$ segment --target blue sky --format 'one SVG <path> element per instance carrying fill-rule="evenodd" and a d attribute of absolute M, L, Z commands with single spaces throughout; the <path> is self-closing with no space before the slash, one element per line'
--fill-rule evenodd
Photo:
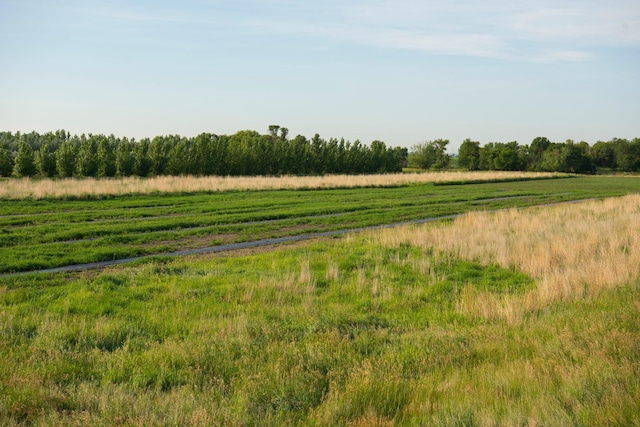
<path fill-rule="evenodd" d="M 337 137 L 366 142 L 379 139 L 392 146 L 408 146 L 438 138 L 451 139 L 450 152 L 454 152 L 465 137 L 484 142 L 516 140 L 525 145 L 538 135 L 555 141 L 584 140 L 590 143 L 615 137 L 640 138 L 640 0 L 447 1 L 443 0 L 343 1 L 244 0 L 224 1 L 186 0 L 181 1 L 0 0 L 0 130 L 42 132 L 63 128 L 73 133 L 102 133 L 139 138 L 171 133 L 192 136 L 206 131 L 227 135 L 246 128 L 266 132 L 270 123 L 288 127 L 291 135 Z"/>

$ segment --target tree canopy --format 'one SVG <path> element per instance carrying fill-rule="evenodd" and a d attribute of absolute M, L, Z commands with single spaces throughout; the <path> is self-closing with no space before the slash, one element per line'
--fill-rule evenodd
<path fill-rule="evenodd" d="M 203 133 L 191 138 L 174 135 L 156 136 L 151 140 L 146 138 L 138 141 L 132 138 L 86 134 L 72 136 L 64 130 L 42 134 L 34 132 L 28 134 L 5 132 L 0 132 L 0 176 L 81 177 L 91 177 L 183 175 L 268 175 L 301 174 L 312 175 L 332 173 L 351 174 L 401 172 L 407 156 L 407 149 L 390 147 L 377 139 L 368 146 L 357 140 L 353 142 L 332 138 L 328 140 L 322 138 L 317 134 L 310 140 L 300 134 L 290 140 L 288 128 L 271 124 L 266 135 L 252 130 L 243 130 L 231 135 L 218 135 L 211 133 Z"/>
<path fill-rule="evenodd" d="M 490 142 L 481 147 L 479 142 L 466 139 L 461 144 L 458 155 L 458 165 L 469 170 L 534 171 L 565 172 L 583 174 L 594 174 L 598 169 L 616 172 L 640 172 L 640 137 L 632 140 L 615 138 L 610 141 L 599 141 L 592 146 L 583 141 L 577 143 L 570 139 L 561 143 L 549 141 L 546 137 L 537 137 L 528 145 L 521 145 L 516 141 L 506 142 Z M 449 156 L 441 150 L 444 146 L 435 142 L 447 140 L 438 140 L 415 145 L 409 155 L 409 166 L 425 169 L 441 169 L 444 163 L 435 159 Z"/>
<path fill-rule="evenodd" d="M 272 124 L 265 135 L 253 130 L 243 130 L 231 135 L 220 135 L 205 132 L 190 138 L 178 135 L 165 135 L 137 141 L 133 138 L 88 134 L 72 135 L 64 130 L 44 133 L 0 132 L 0 177 L 107 177 L 179 175 L 196 175 L 200 176 L 357 174 L 399 172 L 405 167 L 440 170 L 449 168 L 451 157 L 446 151 L 450 141 L 446 139 L 437 139 L 417 144 L 410 148 L 390 147 L 383 141 L 373 140 L 370 145 L 334 138 L 324 139 L 317 133 L 310 139 L 300 134 L 290 139 L 288 128 Z M 544 137 L 537 137 L 528 145 L 521 145 L 516 141 L 506 142 L 490 142 L 482 146 L 476 141 L 465 139 L 460 146 L 457 165 L 470 170 L 552 171 L 590 174 L 602 169 L 617 172 L 640 172 L 640 137 L 632 140 L 618 138 L 597 142 L 592 146 L 583 141 L 553 142 Z"/>

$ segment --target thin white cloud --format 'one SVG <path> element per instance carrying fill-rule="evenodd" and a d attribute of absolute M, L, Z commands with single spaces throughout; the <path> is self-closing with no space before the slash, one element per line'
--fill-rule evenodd
<path fill-rule="evenodd" d="M 441 55 L 452 55 L 537 61 L 586 61 L 594 58 L 595 49 L 610 46 L 640 46 L 640 3 L 636 0 L 614 0 L 606 3 L 593 0 L 543 0 L 535 3 L 499 0 L 478 1 L 464 0 L 459 2 L 410 0 L 345 1 L 331 0 L 316 4 L 304 4 L 291 0 L 238 0 L 232 7 L 197 5 L 188 12 L 186 7 L 173 11 L 155 12 L 123 6 L 118 9 L 102 9 L 93 12 L 105 18 L 148 22 L 202 25 L 224 25 L 240 31 L 253 31 L 317 38 L 334 43 L 362 45 L 385 49 L 404 50 Z"/>
<path fill-rule="evenodd" d="M 536 40 L 577 41 L 585 44 L 606 45 L 615 45 L 640 44 L 640 2 L 635 6 L 622 7 L 617 1 L 604 4 L 591 7 L 553 8 L 539 9 L 517 14 L 513 18 L 507 28 L 520 37 Z"/>
<path fill-rule="evenodd" d="M 596 56 L 591 52 L 579 51 L 568 51 L 558 50 L 556 51 L 547 51 L 536 54 L 531 55 L 527 58 L 532 62 L 578 62 L 587 61 L 592 59 Z"/>
<path fill-rule="evenodd" d="M 101 7 L 84 7 L 77 10 L 78 13 L 103 19 L 117 21 L 147 22 L 152 23 L 187 24 L 211 24 L 214 20 L 207 19 L 173 11 L 168 11 L 164 12 L 155 10 L 154 11 L 138 10 L 127 8 Z"/>
<path fill-rule="evenodd" d="M 500 38 L 482 34 L 462 33 L 435 34 L 431 32 L 412 29 L 384 28 L 351 25 L 347 26 L 334 24 L 288 25 L 275 24 L 270 22 L 253 23 L 255 28 L 261 28 L 265 31 L 285 33 L 300 36 L 328 39 L 336 43 L 354 44 L 371 46 L 385 49 L 406 50 L 445 55 L 460 55 L 497 58 L 506 56 L 508 49 L 502 42 Z"/>
<path fill-rule="evenodd" d="M 590 0 L 544 0 L 536 3 L 493 0 L 480 2 L 467 0 L 458 2 L 407 0 L 382 1 L 326 2 L 315 10 L 315 18 L 311 20 L 262 23 L 274 31 L 285 31 L 304 36 L 324 37 L 347 44 L 357 44 L 389 49 L 400 49 L 442 55 L 459 55 L 543 62 L 560 61 L 589 61 L 596 57 L 596 50 L 603 47 L 640 46 L 640 3 L 636 0 L 613 0 L 607 3 Z"/>

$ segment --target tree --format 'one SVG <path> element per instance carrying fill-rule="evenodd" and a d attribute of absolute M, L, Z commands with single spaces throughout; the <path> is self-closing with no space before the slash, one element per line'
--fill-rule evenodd
<path fill-rule="evenodd" d="M 57 151 L 55 152 L 56 170 L 59 177 L 64 178 L 72 176 L 75 168 L 75 156 L 76 152 L 75 145 L 69 140 L 64 140 L 61 144 Z"/>
<path fill-rule="evenodd" d="M 628 172 L 640 170 L 640 142 L 637 138 L 632 142 L 626 139 L 614 138 L 611 142 L 614 148 L 617 169 L 621 171 L 626 171 Z"/>
<path fill-rule="evenodd" d="M 386 150 L 386 146 L 384 142 L 377 140 L 371 141 L 370 147 L 371 153 L 369 161 L 368 170 L 375 172 L 384 172 L 384 157 Z"/>
<path fill-rule="evenodd" d="M 591 151 L 591 155 L 594 162 L 595 166 L 604 168 L 608 168 L 612 169 L 616 167 L 616 154 L 614 145 L 612 142 L 598 141 L 592 146 Z"/>
<path fill-rule="evenodd" d="M 495 143 L 494 148 L 493 165 L 495 170 L 510 171 L 515 171 L 521 169 L 518 143 L 515 141 L 507 143 Z"/>
<path fill-rule="evenodd" d="M 306 174 L 310 173 L 310 165 L 311 159 L 310 148 L 310 144 L 306 137 L 302 135 L 297 135 L 291 142 L 291 156 L 293 160 L 291 169 L 288 173 Z"/>
<path fill-rule="evenodd" d="M 41 147 L 39 151 L 35 155 L 35 163 L 38 177 L 39 176 L 42 178 L 52 177 L 55 173 L 56 166 L 54 157 L 50 151 L 49 143 L 44 143 Z"/>
<path fill-rule="evenodd" d="M 397 156 L 400 162 L 398 166 L 398 168 L 397 172 L 401 172 L 403 167 L 404 168 L 408 166 L 408 162 L 407 160 L 409 152 L 408 153 L 408 148 L 404 147 L 396 147 L 393 149 L 397 152 Z"/>
<path fill-rule="evenodd" d="M 115 174 L 115 161 L 113 152 L 110 144 L 107 138 L 103 136 L 99 140 L 98 144 L 96 157 L 97 167 L 97 171 L 96 176 L 100 178 L 109 177 L 113 177 Z"/>
<path fill-rule="evenodd" d="M 349 173 L 362 173 L 366 171 L 367 160 L 368 154 L 365 146 L 363 146 L 359 140 L 355 140 L 353 144 L 349 148 L 347 152 L 347 161 L 345 166 Z"/>
<path fill-rule="evenodd" d="M 95 176 L 97 168 L 96 157 L 96 148 L 91 134 L 88 139 L 83 139 L 81 142 L 76 159 L 75 174 L 80 177 L 90 177 Z"/>
<path fill-rule="evenodd" d="M 450 156 L 446 154 L 446 147 L 450 141 L 446 139 L 437 139 L 432 142 L 435 146 L 436 159 L 433 167 L 437 169 L 443 169 L 449 167 L 450 160 Z"/>
<path fill-rule="evenodd" d="M 158 176 L 166 174 L 167 156 L 167 145 L 165 142 L 164 138 L 157 136 L 152 141 L 149 148 L 150 169 L 150 173 L 154 176 Z"/>
<path fill-rule="evenodd" d="M 278 136 L 278 131 L 280 130 L 280 126 L 278 125 L 269 125 L 268 128 L 270 136 L 274 139 L 276 139 Z"/>
<path fill-rule="evenodd" d="M 217 135 L 206 133 L 201 133 L 200 135 L 196 136 L 193 142 L 193 152 L 195 165 L 193 172 L 194 173 L 201 176 L 213 175 L 215 172 L 215 157 L 217 153 L 214 150 L 214 146 Z"/>
<path fill-rule="evenodd" d="M 567 140 L 567 143 L 561 145 L 560 152 L 559 166 L 558 170 L 562 172 L 577 173 L 585 173 L 590 174 L 595 173 L 595 166 L 588 152 L 589 148 L 587 143 L 583 142 L 576 144 L 571 140 Z"/>
<path fill-rule="evenodd" d="M 435 147 L 430 143 L 420 143 L 420 144 L 413 145 L 408 156 L 408 165 L 410 168 L 429 169 L 435 162 Z"/>
<path fill-rule="evenodd" d="M 449 166 L 450 158 L 446 153 L 446 147 L 449 143 L 449 140 L 441 139 L 436 139 L 436 140 L 414 145 L 408 157 L 408 163 L 409 167 L 424 169 L 434 168 L 437 169 L 442 169 Z"/>
<path fill-rule="evenodd" d="M 326 148 L 326 141 L 320 137 L 320 136 L 317 132 L 311 140 L 310 147 L 310 164 L 311 168 L 310 173 L 321 174 L 325 172 L 324 152 Z M 355 143 L 352 147 L 353 150 L 359 150 L 359 141 L 357 147 Z"/>
<path fill-rule="evenodd" d="M 480 148 L 479 157 L 479 170 L 495 170 L 494 163 L 494 152 L 495 152 L 494 148 L 495 144 L 492 142 L 486 144 Z"/>
<path fill-rule="evenodd" d="M 529 147 L 528 170 L 541 170 L 541 165 L 543 154 L 552 143 L 545 137 L 535 137 Z"/>
<path fill-rule="evenodd" d="M 133 173 L 140 177 L 146 177 L 149 173 L 151 169 L 151 161 L 149 157 L 149 148 L 150 142 L 148 138 L 144 138 L 134 145 Z"/>
<path fill-rule="evenodd" d="M 18 151 L 14 163 L 13 171 L 13 175 L 17 177 L 25 177 L 34 176 L 36 172 L 35 161 L 34 153 L 32 147 L 28 143 L 23 140 L 19 141 Z"/>
<path fill-rule="evenodd" d="M 180 138 L 172 146 L 168 154 L 167 172 L 171 175 L 175 176 L 188 174 L 191 168 L 190 161 L 190 149 L 188 141 L 186 138 Z M 176 139 L 180 137 L 176 135 Z"/>
<path fill-rule="evenodd" d="M 13 170 L 13 163 L 8 151 L 4 145 L 0 145 L 0 176 L 7 177 L 11 175 Z"/>
<path fill-rule="evenodd" d="M 542 155 L 536 170 L 547 171 L 549 172 L 560 171 L 561 166 L 562 162 L 562 144 L 551 143 L 545 150 Z"/>
<path fill-rule="evenodd" d="M 467 138 L 463 142 L 460 147 L 459 152 L 459 166 L 466 168 L 471 171 L 478 170 L 479 166 L 480 158 L 480 143 Z"/>
<path fill-rule="evenodd" d="M 133 156 L 129 140 L 126 137 L 121 139 L 116 149 L 115 164 L 116 176 L 123 177 L 131 176 L 133 169 Z"/>

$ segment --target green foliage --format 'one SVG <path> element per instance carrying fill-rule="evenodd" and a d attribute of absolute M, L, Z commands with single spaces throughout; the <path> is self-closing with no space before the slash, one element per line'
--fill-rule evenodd
<path fill-rule="evenodd" d="M 85 139 L 83 134 L 76 157 L 75 168 L 75 175 L 79 177 L 86 177 L 95 176 L 97 171 L 96 152 L 96 147 L 94 143 L 93 138 Z"/>
<path fill-rule="evenodd" d="M 0 134 L 0 141 L 5 140 L 5 145 L 10 148 L 8 155 L 10 160 L 17 149 L 18 138 L 36 149 L 46 142 L 56 158 L 58 177 L 82 176 L 94 176 L 98 177 L 125 176 L 196 175 L 200 176 L 310 174 L 339 173 L 343 174 L 400 172 L 406 158 L 406 149 L 387 147 L 385 143 L 377 140 L 366 146 L 357 141 L 353 143 L 332 138 L 328 141 L 317 135 L 310 141 L 300 134 L 290 141 L 287 128 L 272 125 L 267 136 L 254 131 L 241 131 L 229 136 L 203 133 L 193 138 L 186 138 L 178 135 L 158 136 L 150 140 L 146 138 L 138 142 L 113 136 L 95 135 L 70 137 L 65 131 L 40 135 L 34 132 L 28 135 L 5 133 Z"/>
<path fill-rule="evenodd" d="M 473 171 L 479 169 L 480 157 L 480 143 L 476 141 L 473 141 L 467 138 L 463 142 L 460 147 L 459 152 L 458 165 L 469 170 Z"/>
<path fill-rule="evenodd" d="M 613 148 L 615 155 L 617 169 L 621 171 L 636 172 L 640 171 L 640 140 L 639 138 L 629 141 L 624 139 L 614 138 L 612 141 Z"/>
<path fill-rule="evenodd" d="M 413 146 L 408 156 L 408 166 L 412 168 L 428 169 L 432 168 L 437 169 L 443 169 L 449 167 L 450 157 L 446 153 L 446 147 L 449 143 L 450 140 L 438 139 L 433 141 L 429 141 L 419 144 Z"/>
<path fill-rule="evenodd" d="M 569 140 L 562 146 L 560 171 L 565 172 L 587 174 L 591 174 L 595 173 L 595 165 L 589 153 L 590 149 L 587 143 L 583 142 L 576 144 L 573 141 Z"/>
<path fill-rule="evenodd" d="M 70 141 L 66 140 L 63 141 L 58 149 L 55 153 L 56 165 L 56 170 L 59 177 L 63 178 L 67 178 L 72 176 L 75 168 L 76 150 L 76 146 Z"/>
<path fill-rule="evenodd" d="M 115 160 L 115 166 L 116 176 L 122 177 L 131 176 L 133 169 L 134 163 L 134 159 L 132 151 L 132 147 L 130 143 L 126 137 L 120 141 L 116 149 Z"/>
<path fill-rule="evenodd" d="M 544 169 L 541 169 L 542 158 L 545 152 L 552 143 L 545 137 L 535 137 L 530 145 L 529 149 L 528 170 L 539 171 Z"/>
<path fill-rule="evenodd" d="M 14 161 L 13 176 L 18 177 L 27 177 L 34 176 L 36 172 L 34 152 L 31 146 L 25 141 L 21 140 L 19 143 L 16 157 Z"/>
<path fill-rule="evenodd" d="M 640 139 L 635 139 L 631 141 L 616 138 L 607 142 L 599 141 L 591 147 L 584 141 L 577 143 L 569 139 L 564 143 L 554 143 L 543 137 L 536 137 L 529 146 L 521 146 L 515 141 L 508 143 L 491 142 L 479 148 L 479 143 L 466 139 L 460 147 L 460 166 L 472 170 L 522 170 L 577 173 L 582 174 L 594 174 L 597 167 L 629 172 L 640 171 Z"/>
<path fill-rule="evenodd" d="M 591 155 L 594 162 L 595 166 L 603 168 L 607 168 L 612 169 L 616 167 L 616 155 L 613 142 L 597 141 L 599 142 L 595 143 L 591 149 Z"/>
<path fill-rule="evenodd" d="M 132 173 L 137 176 L 142 177 L 148 176 L 151 170 L 151 160 L 149 156 L 149 151 L 150 143 L 149 139 L 145 138 L 138 142 L 135 146 L 133 156 L 134 156 Z"/>
<path fill-rule="evenodd" d="M 160 137 L 155 137 L 152 141 L 148 152 L 149 156 L 150 166 L 150 172 L 152 176 L 160 176 L 166 174 L 166 167 L 168 159 L 168 153 L 167 146 L 165 143 L 164 138 Z"/>
<path fill-rule="evenodd" d="M 44 178 L 53 177 L 55 174 L 55 157 L 51 154 L 49 144 L 45 142 L 41 147 L 39 151 L 35 155 L 35 163 L 38 177 Z"/>
<path fill-rule="evenodd" d="M 523 147 L 520 147 L 516 141 L 506 143 L 501 143 L 497 142 L 487 144 L 483 147 L 479 148 L 477 156 L 478 168 L 482 170 L 506 170 L 513 171 L 524 170 L 526 162 L 525 157 L 526 156 L 523 152 Z"/>
<path fill-rule="evenodd" d="M 189 141 L 185 138 L 178 135 L 169 135 L 170 147 L 168 157 L 167 171 L 169 175 L 184 175 L 187 173 L 190 147 Z"/>
<path fill-rule="evenodd" d="M 31 175 L 52 176 L 52 172 L 29 167 L 28 152 L 17 157 L 21 140 L 40 156 L 41 147 L 46 144 L 56 162 L 56 172 L 59 177 L 82 176 L 110 177 L 115 175 L 124 176 L 197 175 L 201 176 L 309 174 L 351 174 L 399 172 L 406 166 L 418 169 L 445 169 L 450 167 L 451 157 L 445 153 L 449 140 L 439 139 L 415 145 L 409 150 L 399 147 L 388 147 L 383 141 L 375 140 L 368 146 L 357 140 L 353 142 L 335 138 L 325 139 L 316 134 L 310 140 L 301 135 L 289 139 L 289 129 L 272 124 L 267 135 L 245 129 L 229 136 L 204 133 L 190 139 L 179 135 L 158 136 L 150 140 L 146 138 L 138 142 L 109 135 L 72 136 L 63 130 L 41 134 L 34 132 L 28 134 L 0 132 L 0 145 L 5 147 L 7 154 L 0 153 L 0 175 L 7 176 L 6 169 L 14 170 L 14 159 L 20 158 Z M 528 145 L 520 145 L 515 141 L 506 143 L 490 142 L 481 147 L 478 142 L 467 139 L 461 145 L 458 158 L 459 166 L 471 170 L 520 170 L 566 172 L 589 174 L 595 173 L 597 168 L 623 172 L 640 172 L 640 138 L 631 140 L 614 138 L 610 141 L 599 141 L 591 147 L 585 142 L 574 143 L 571 139 L 563 143 L 550 142 L 546 137 L 537 137 Z"/>
<path fill-rule="evenodd" d="M 11 175 L 13 170 L 13 163 L 8 151 L 4 145 L 0 144 L 0 177 L 7 177 Z"/>
<path fill-rule="evenodd" d="M 96 156 L 97 170 L 96 175 L 98 178 L 111 177 L 115 176 L 115 158 L 112 147 L 107 138 L 103 136 L 101 136 L 98 143 Z"/>
<path fill-rule="evenodd" d="M 589 146 L 585 143 L 576 144 L 569 139 L 565 144 L 550 144 L 542 155 L 538 168 L 544 171 L 558 171 L 574 173 L 591 174 L 595 173 L 595 165 L 589 154 Z"/>

